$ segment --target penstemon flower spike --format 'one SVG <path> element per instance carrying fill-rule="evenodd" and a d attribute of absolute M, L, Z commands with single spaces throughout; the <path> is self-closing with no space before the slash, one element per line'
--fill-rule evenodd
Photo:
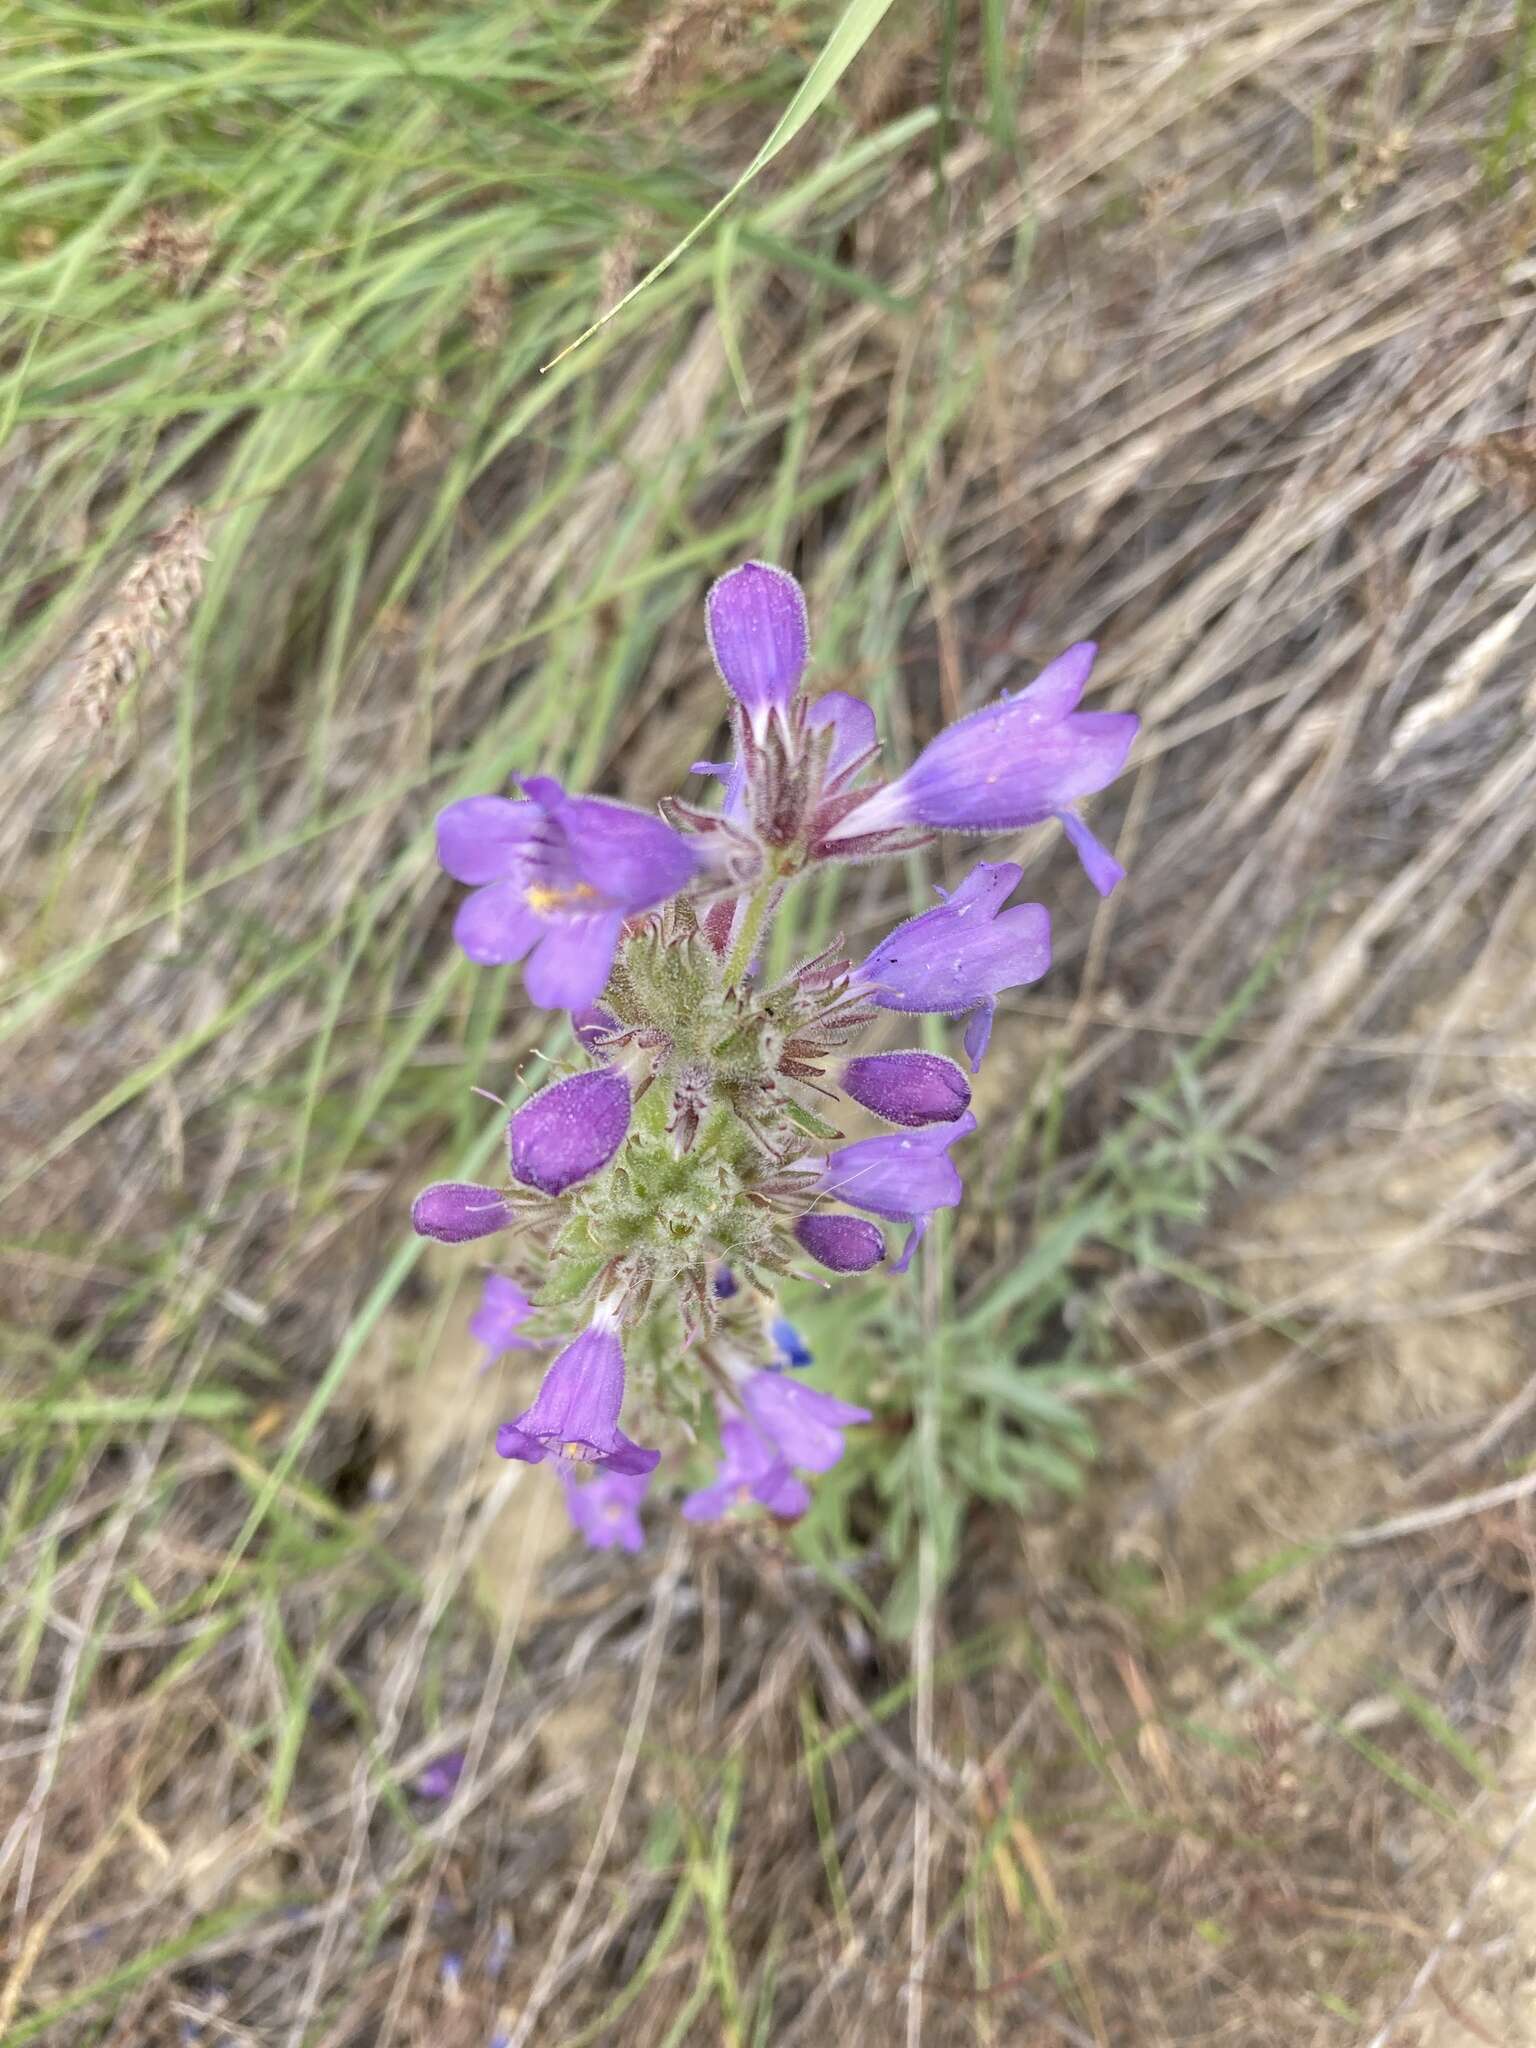
<path fill-rule="evenodd" d="M 1120 773 L 1138 726 L 1131 714 L 1078 711 L 1095 655 L 1090 642 L 1068 649 L 1028 686 L 950 725 L 892 782 L 871 779 L 881 746 L 872 707 L 841 690 L 806 696 L 811 642 L 804 594 L 786 570 L 752 561 L 719 578 L 705 599 L 706 638 L 730 700 L 732 760 L 694 765 L 725 784 L 718 802 L 664 801 L 660 817 L 609 799 L 572 795 L 550 775 L 521 776 L 521 800 L 492 794 L 457 801 L 436 820 L 440 864 L 470 891 L 456 913 L 455 940 L 473 963 L 521 965 L 530 1001 L 570 1012 L 576 1046 L 564 1070 L 508 1116 L 506 1185 L 433 1184 L 413 1204 L 413 1228 L 448 1245 L 506 1232 L 470 1329 L 492 1360 L 520 1350 L 554 1352 L 534 1400 L 497 1433 L 501 1456 L 558 1467 L 573 1524 L 595 1548 L 640 1548 L 642 1504 L 661 1456 L 619 1427 L 626 1403 L 652 1433 L 684 1441 L 713 1404 L 721 1449 L 715 1478 L 682 1501 L 685 1518 L 704 1522 L 749 1506 L 792 1520 L 811 1505 L 804 1474 L 828 1471 L 870 1412 L 809 1384 L 814 1358 L 777 1306 L 780 1277 L 905 1272 L 933 1214 L 960 1201 L 963 1182 L 949 1150 L 977 1130 L 969 1080 L 954 1059 L 925 1051 L 856 1049 L 883 1011 L 965 1018 L 964 1051 L 979 1068 L 999 994 L 1037 980 L 1050 967 L 1050 916 L 1040 904 L 1007 904 L 1023 873 L 1012 862 L 978 862 L 952 894 L 895 928 L 855 966 L 836 942 L 771 983 L 761 975 L 769 932 L 799 877 L 824 865 L 899 855 L 945 832 L 982 833 L 1059 822 L 1101 894 L 1123 873 L 1076 808 Z M 849 1140 L 841 1120 L 858 1110 L 898 1129 Z M 908 1232 L 895 1262 L 883 1223 Z"/>

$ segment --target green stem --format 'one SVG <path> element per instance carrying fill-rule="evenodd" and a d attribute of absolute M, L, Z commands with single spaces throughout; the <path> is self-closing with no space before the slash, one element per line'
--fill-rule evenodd
<path fill-rule="evenodd" d="M 755 952 L 776 897 L 782 885 L 780 877 L 770 876 L 750 901 L 724 970 L 723 981 L 726 988 L 735 987 L 743 979 Z"/>

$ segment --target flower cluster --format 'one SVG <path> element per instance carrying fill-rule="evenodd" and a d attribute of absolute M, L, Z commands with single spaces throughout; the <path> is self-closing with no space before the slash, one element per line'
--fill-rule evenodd
<path fill-rule="evenodd" d="M 751 561 L 716 582 L 706 601 L 707 639 L 731 701 L 732 759 L 695 768 L 724 782 L 719 803 L 664 802 L 661 816 L 565 790 L 552 776 L 522 776 L 519 797 L 474 796 L 450 805 L 436 821 L 440 864 L 469 890 L 455 918 L 455 940 L 476 964 L 520 964 L 531 1001 L 571 1013 L 578 1049 L 566 1071 L 509 1115 L 503 1184 L 435 1183 L 415 1201 L 416 1231 L 450 1245 L 501 1234 L 520 1277 L 493 1271 L 470 1327 L 490 1362 L 511 1351 L 556 1348 L 534 1400 L 496 1435 L 502 1457 L 558 1466 L 574 1525 L 596 1547 L 641 1547 L 640 1505 L 662 1455 L 619 1427 L 625 1403 L 686 1440 L 706 1431 L 712 1404 L 720 1452 L 713 1479 L 683 1498 L 684 1517 L 707 1521 L 749 1504 L 792 1518 L 810 1504 L 805 1477 L 836 1465 L 848 1430 L 871 1416 L 799 1377 L 815 1361 L 777 1306 L 778 1281 L 814 1266 L 839 1275 L 906 1269 L 934 1214 L 959 1202 L 963 1184 L 950 1150 L 977 1129 L 965 1068 L 937 1052 L 854 1050 L 881 1011 L 959 1018 L 971 1075 L 981 1068 L 999 995 L 1038 980 L 1050 966 L 1050 916 L 1039 903 L 1008 904 L 1023 875 L 1013 862 L 980 862 L 938 905 L 898 925 L 858 963 L 838 943 L 774 981 L 761 972 L 769 930 L 797 879 L 824 866 L 908 852 L 943 832 L 1002 833 L 1057 820 L 1095 888 L 1107 895 L 1123 873 L 1076 808 L 1120 773 L 1139 723 L 1129 714 L 1078 711 L 1095 653 L 1087 642 L 1067 650 L 1028 686 L 950 725 L 893 781 L 874 777 L 879 742 L 872 708 L 845 692 L 803 693 L 811 646 L 803 593 L 786 571 Z M 841 1098 L 893 1130 L 848 1141 L 823 1111 Z M 898 1253 L 883 1225 L 906 1232 Z"/>

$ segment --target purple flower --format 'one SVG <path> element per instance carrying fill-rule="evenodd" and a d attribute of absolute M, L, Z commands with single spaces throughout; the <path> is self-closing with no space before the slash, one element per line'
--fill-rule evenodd
<path fill-rule="evenodd" d="M 837 793 L 848 785 L 872 758 L 880 745 L 874 711 L 866 702 L 846 692 L 832 691 L 824 694 L 808 707 L 807 724 L 813 731 L 831 725 L 835 735 L 823 787 L 825 794 Z"/>
<path fill-rule="evenodd" d="M 881 1263 L 886 1254 L 885 1240 L 878 1228 L 864 1219 L 839 1212 L 814 1210 L 795 1220 L 793 1234 L 803 1249 L 821 1264 L 838 1273 L 864 1272 Z"/>
<path fill-rule="evenodd" d="M 412 1205 L 411 1222 L 416 1233 L 449 1244 L 464 1243 L 507 1227 L 513 1220 L 515 1212 L 504 1194 L 492 1187 L 456 1182 L 435 1183 L 419 1194 Z"/>
<path fill-rule="evenodd" d="M 567 1507 L 572 1523 L 591 1548 L 602 1550 L 620 1547 L 631 1553 L 640 1552 L 644 1539 L 639 1510 L 650 1483 L 650 1471 L 632 1473 L 613 1470 L 601 1472 L 582 1483 L 567 1469 L 562 1473 Z"/>
<path fill-rule="evenodd" d="M 456 1787 L 464 1769 L 466 1758 L 465 1751 L 458 1750 L 443 1754 L 425 1766 L 415 1779 L 413 1789 L 422 1798 L 436 1801 L 448 1799 Z"/>
<path fill-rule="evenodd" d="M 550 1008 L 582 1009 L 595 1001 L 606 982 L 624 918 L 672 897 L 692 879 L 698 863 L 693 847 L 662 820 L 628 806 L 599 799 L 569 796 L 553 777 L 524 778 L 525 804 L 494 796 L 473 797 L 449 806 L 437 818 L 438 858 L 450 876 L 477 886 L 458 911 L 453 934 L 466 955 L 479 965 L 528 961 L 523 980 L 530 1000 Z"/>
<path fill-rule="evenodd" d="M 739 1416 L 722 1420 L 720 1431 L 722 1452 L 713 1483 L 684 1497 L 681 1510 L 685 1519 L 697 1522 L 719 1519 L 736 1506 L 755 1501 L 782 1517 L 802 1515 L 810 1504 L 809 1490 L 794 1474 L 776 1447 L 753 1423 Z"/>
<path fill-rule="evenodd" d="M 746 807 L 746 765 L 738 758 L 729 762 L 719 763 L 700 760 L 691 764 L 691 772 L 716 778 L 724 784 L 721 811 L 721 816 L 731 821 L 742 816 Z"/>
<path fill-rule="evenodd" d="M 814 1356 L 793 1324 L 783 1317 L 776 1317 L 771 1324 L 771 1336 L 782 1361 L 789 1369 L 800 1369 L 810 1366 L 814 1361 Z"/>
<path fill-rule="evenodd" d="M 1020 904 L 1003 911 L 1002 905 L 1023 875 L 1016 863 L 978 863 L 944 903 L 897 926 L 868 956 L 852 978 L 877 1006 L 897 1011 L 956 1015 L 974 1011 L 964 1037 L 973 1072 L 978 1070 L 989 1039 L 997 994 L 1038 980 L 1050 966 L 1050 918 L 1039 904 Z"/>
<path fill-rule="evenodd" d="M 517 1180 L 553 1197 L 605 1167 L 622 1145 L 630 1125 L 631 1099 L 627 1080 L 617 1069 L 602 1067 L 570 1076 L 543 1089 L 512 1115 L 509 1130 L 510 1169 Z"/>
<path fill-rule="evenodd" d="M 1056 818 L 1063 823 L 1095 888 L 1107 895 L 1124 873 L 1069 806 L 1107 786 L 1120 772 L 1140 724 L 1135 714 L 1076 712 L 1097 652 L 1093 643 L 1083 641 L 1056 658 L 1023 692 L 987 705 L 941 731 L 906 772 L 832 825 L 823 841 L 829 850 L 867 835 L 915 826 L 977 832 L 1010 831 Z"/>
<path fill-rule="evenodd" d="M 537 1464 L 552 1455 L 563 1463 L 591 1463 L 626 1474 L 649 1473 L 659 1461 L 660 1452 L 636 1445 L 617 1428 L 624 1390 L 625 1363 L 612 1311 L 599 1308 L 591 1325 L 559 1354 L 549 1369 L 530 1409 L 497 1430 L 497 1454 Z"/>
<path fill-rule="evenodd" d="M 745 1382 L 741 1392 L 748 1416 L 771 1441 L 789 1465 L 819 1473 L 830 1469 L 841 1459 L 844 1451 L 843 1431 L 850 1426 L 871 1421 L 871 1413 L 772 1369 L 754 1372 Z"/>
<path fill-rule="evenodd" d="M 968 1111 L 955 1122 L 911 1134 L 880 1136 L 843 1147 L 828 1157 L 818 1183 L 820 1191 L 834 1195 L 856 1207 L 913 1226 L 894 1272 L 905 1272 L 935 1210 L 956 1205 L 963 1194 L 960 1175 L 947 1155 L 947 1146 L 977 1129 L 976 1119 Z"/>
<path fill-rule="evenodd" d="M 576 1037 L 584 1049 L 593 1052 L 602 1040 L 619 1029 L 616 1019 L 600 1005 L 591 1004 L 575 1012 L 571 1020 Z"/>
<path fill-rule="evenodd" d="M 753 729 L 760 732 L 773 712 L 785 713 L 799 686 L 808 660 L 808 626 L 804 597 L 796 580 L 787 571 L 753 560 L 719 578 L 706 597 L 706 626 L 711 651 L 723 681 L 746 711 Z"/>
<path fill-rule="evenodd" d="M 486 1346 L 490 1354 L 487 1364 L 508 1351 L 537 1349 L 533 1341 L 516 1333 L 534 1311 L 533 1305 L 518 1285 L 507 1276 L 493 1272 L 486 1276 L 480 1306 L 469 1319 L 469 1333 L 478 1342 Z"/>
<path fill-rule="evenodd" d="M 713 1280 L 713 1290 L 716 1297 L 723 1300 L 733 1298 L 739 1290 L 739 1285 L 730 1267 L 724 1263 L 716 1268 Z"/>
<path fill-rule="evenodd" d="M 972 1090 L 955 1061 L 929 1052 L 912 1050 L 854 1058 L 843 1067 L 840 1078 L 843 1089 L 853 1100 L 886 1121 L 911 1128 L 956 1120 L 969 1106 Z"/>

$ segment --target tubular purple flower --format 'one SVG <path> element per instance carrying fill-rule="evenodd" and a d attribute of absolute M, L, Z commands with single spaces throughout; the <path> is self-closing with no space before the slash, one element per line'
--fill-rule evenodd
<path fill-rule="evenodd" d="M 687 885 L 697 871 L 697 856 L 686 840 L 663 821 L 629 806 L 593 798 L 569 796 L 553 777 L 524 777 L 525 804 L 494 796 L 473 797 L 447 807 L 437 818 L 439 863 L 456 879 L 477 886 L 458 911 L 453 934 L 468 958 L 481 965 L 527 962 L 523 979 L 530 1000 L 550 1008 L 582 1009 L 596 1000 L 606 982 L 624 918 L 666 900 Z"/>
<path fill-rule="evenodd" d="M 601 1472 L 581 1483 L 568 1468 L 562 1474 L 567 1507 L 572 1523 L 592 1549 L 603 1550 L 619 1547 L 632 1554 L 643 1549 L 644 1535 L 639 1510 L 651 1481 L 651 1472 L 629 1473 L 613 1470 Z"/>
<path fill-rule="evenodd" d="M 752 560 L 718 579 L 706 598 L 706 627 L 711 651 L 722 680 L 745 709 L 753 729 L 761 732 L 772 712 L 785 713 L 797 691 L 808 660 L 808 624 L 804 597 L 796 578 L 774 566 Z"/>
<path fill-rule="evenodd" d="M 834 794 L 844 789 L 873 757 L 880 747 L 874 710 L 866 702 L 850 693 L 831 690 L 817 699 L 808 707 L 807 724 L 813 731 L 831 725 L 835 736 L 827 768 L 823 794 Z"/>
<path fill-rule="evenodd" d="M 515 1212 L 504 1194 L 495 1188 L 473 1184 L 448 1182 L 432 1184 L 415 1198 L 410 1215 L 414 1232 L 446 1244 L 461 1244 L 501 1230 L 513 1221 Z"/>
<path fill-rule="evenodd" d="M 839 1149 L 826 1159 L 818 1184 L 819 1191 L 834 1195 L 856 1207 L 911 1226 L 909 1238 L 892 1271 L 905 1272 L 935 1210 L 957 1205 L 963 1192 L 960 1175 L 946 1154 L 948 1146 L 977 1129 L 976 1118 L 968 1111 L 955 1122 L 908 1135 L 893 1135 L 864 1140 Z"/>
<path fill-rule="evenodd" d="M 775 1370 L 763 1370 L 753 1373 L 742 1386 L 742 1397 L 748 1416 L 768 1438 L 789 1465 L 820 1473 L 833 1468 L 844 1454 L 844 1429 L 872 1420 L 870 1411 L 846 1402 Z"/>
<path fill-rule="evenodd" d="M 840 1273 L 864 1272 L 881 1263 L 887 1254 L 884 1236 L 877 1227 L 864 1219 L 841 1212 L 814 1210 L 796 1219 L 792 1227 L 796 1240 L 810 1256 L 832 1271 Z"/>
<path fill-rule="evenodd" d="M 559 1354 L 549 1369 L 530 1409 L 499 1428 L 495 1445 L 500 1456 L 538 1464 L 551 1455 L 563 1463 L 593 1464 L 626 1474 L 649 1473 L 659 1461 L 660 1452 L 636 1445 L 617 1428 L 624 1392 L 625 1367 L 613 1309 L 600 1305 L 590 1326 Z"/>
<path fill-rule="evenodd" d="M 1016 863 L 979 863 L 944 903 L 897 926 L 869 955 L 853 975 L 853 984 L 879 1007 L 902 1012 L 955 1015 L 974 1012 L 964 1037 L 973 1072 L 978 1070 L 988 1042 L 997 994 L 1038 980 L 1050 966 L 1050 914 L 1038 903 L 1001 907 L 1023 875 Z"/>
<path fill-rule="evenodd" d="M 720 1431 L 722 1454 L 713 1484 L 685 1496 L 681 1509 L 684 1518 L 695 1523 L 719 1519 L 735 1507 L 754 1500 L 782 1518 L 802 1515 L 810 1504 L 809 1490 L 794 1474 L 774 1444 L 751 1422 L 739 1416 L 722 1419 Z"/>
<path fill-rule="evenodd" d="M 909 1128 L 954 1121 L 969 1107 L 972 1091 L 960 1067 L 951 1059 L 917 1049 L 855 1058 L 842 1067 L 840 1085 L 853 1100 L 882 1119 Z"/>
<path fill-rule="evenodd" d="M 469 1334 L 478 1342 L 486 1346 L 490 1355 L 486 1364 L 510 1350 L 532 1350 L 537 1348 L 533 1341 L 517 1334 L 521 1326 L 534 1312 L 534 1306 L 520 1287 L 508 1276 L 493 1272 L 486 1276 L 480 1305 L 468 1321 Z"/>
<path fill-rule="evenodd" d="M 544 1088 L 513 1115 L 508 1129 L 511 1172 L 517 1180 L 553 1197 L 605 1167 L 621 1147 L 630 1126 L 631 1100 L 627 1079 L 614 1068 L 602 1067 L 571 1076 Z"/>
<path fill-rule="evenodd" d="M 1094 886 L 1106 895 L 1123 872 L 1069 806 L 1109 785 L 1120 772 L 1140 724 L 1135 714 L 1076 712 L 1097 652 L 1093 643 L 1083 641 L 1056 659 L 1022 692 L 987 705 L 941 731 L 905 773 L 844 816 L 825 834 L 825 846 L 834 853 L 838 843 L 915 825 L 974 833 L 1014 830 L 1057 818 L 1064 824 Z"/>

